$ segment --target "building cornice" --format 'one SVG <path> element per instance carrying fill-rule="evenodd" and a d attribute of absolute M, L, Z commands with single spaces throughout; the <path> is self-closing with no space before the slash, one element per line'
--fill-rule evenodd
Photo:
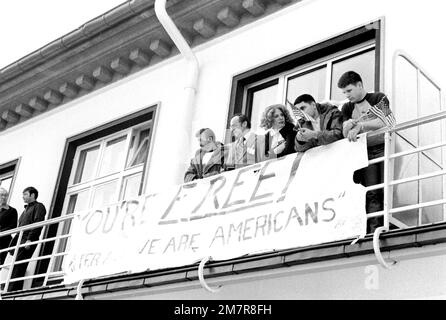
<path fill-rule="evenodd" d="M 154 0 L 130 0 L 87 22 L 80 27 L 0 70 L 0 130 L 4 130 L 123 78 L 178 54 L 178 51 L 156 18 L 154 10 Z M 194 47 L 279 10 L 285 6 L 302 0 L 168 0 L 167 10 L 191 46 Z"/>

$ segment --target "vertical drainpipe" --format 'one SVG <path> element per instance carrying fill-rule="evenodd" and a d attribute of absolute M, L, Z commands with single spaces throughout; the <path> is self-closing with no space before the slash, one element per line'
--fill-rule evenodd
<path fill-rule="evenodd" d="M 198 60 L 189 45 L 176 26 L 173 21 L 167 13 L 166 8 L 166 0 L 155 0 L 155 4 L 154 6 L 156 15 L 159 21 L 178 49 L 187 62 L 187 68 L 185 88 L 185 107 L 184 105 L 186 117 L 181 120 L 183 124 L 183 133 L 182 131 L 176 142 L 177 149 L 179 153 L 177 159 L 181 161 L 178 165 L 178 177 L 182 177 L 184 173 L 186 163 L 191 149 L 192 135 L 192 124 L 194 112 L 194 104 L 197 87 L 199 72 L 199 65 Z"/>

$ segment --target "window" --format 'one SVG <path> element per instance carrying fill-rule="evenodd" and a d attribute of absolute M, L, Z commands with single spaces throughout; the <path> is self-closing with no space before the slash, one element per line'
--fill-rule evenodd
<path fill-rule="evenodd" d="M 13 185 L 15 176 L 15 173 L 17 169 L 19 160 L 18 159 L 13 161 L 0 165 L 0 187 L 1 187 L 7 190 L 9 194 L 12 192 Z M 9 201 L 9 196 L 8 199 Z"/>
<path fill-rule="evenodd" d="M 269 81 L 252 87 L 247 90 L 247 101 L 246 105 L 249 105 L 249 109 L 245 108 L 245 114 L 251 118 L 251 128 L 258 128 L 261 120 L 262 112 L 266 107 L 272 104 L 276 103 L 277 99 L 278 85 L 278 80 L 274 79 L 273 81 Z"/>
<path fill-rule="evenodd" d="M 146 123 L 119 132 L 78 147 L 76 153 L 67 191 L 62 214 L 70 214 L 82 210 L 106 206 L 124 199 L 135 198 L 141 194 L 143 183 L 143 173 L 149 150 L 150 134 L 150 123 Z M 68 235 L 71 225 L 71 221 L 67 221 L 60 232 Z M 63 240 L 60 244 L 59 252 L 66 250 L 70 242 Z M 58 270 L 61 266 L 61 258 L 55 265 Z"/>
<path fill-rule="evenodd" d="M 49 209 L 51 218 L 91 208 L 96 208 L 136 197 L 144 192 L 145 184 L 145 178 L 149 163 L 151 139 L 155 123 L 156 106 L 151 106 L 135 113 L 80 134 L 67 140 L 61 167 L 56 187 L 54 200 Z M 69 234 L 72 221 L 67 221 L 56 226 L 50 226 L 44 236 L 48 238 L 53 237 L 57 234 Z M 40 255 L 46 255 L 51 254 L 55 242 L 51 241 L 43 245 Z M 48 266 L 49 258 L 38 263 L 36 272 L 44 272 Z M 57 244 L 57 252 L 63 252 L 70 243 L 64 239 Z M 58 257 L 51 268 L 55 271 L 61 269 L 62 257 Z"/>

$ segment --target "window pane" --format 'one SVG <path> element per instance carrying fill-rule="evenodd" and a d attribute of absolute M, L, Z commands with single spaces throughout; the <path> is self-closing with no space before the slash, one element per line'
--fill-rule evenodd
<path fill-rule="evenodd" d="M 123 182 L 121 199 L 126 199 L 126 200 L 130 199 L 135 198 L 139 195 L 139 191 L 141 183 L 142 173 L 139 173 L 134 175 L 130 176 L 124 178 Z"/>
<path fill-rule="evenodd" d="M 278 103 L 277 98 L 277 94 L 278 84 L 275 84 L 268 87 L 253 91 L 251 92 L 252 96 L 251 123 L 251 127 L 253 131 L 257 131 L 259 127 L 262 114 L 266 107 L 273 104 Z"/>
<path fill-rule="evenodd" d="M 123 136 L 116 139 L 107 142 L 104 153 L 101 163 L 101 167 L 99 176 L 102 176 L 120 171 L 123 167 L 123 165 L 125 154 L 125 148 L 126 136 Z"/>
<path fill-rule="evenodd" d="M 427 179 L 420 180 L 421 192 L 421 202 L 425 202 L 437 200 L 441 200 L 443 197 L 443 179 L 440 175 L 436 177 Z M 421 224 L 433 223 L 443 221 L 443 206 L 432 206 L 430 207 L 426 207 L 421 210 L 423 214 Z M 425 174 L 434 172 L 439 171 L 442 169 L 439 165 L 422 153 L 420 155 L 420 162 L 419 166 L 420 170 L 420 174 Z"/>
<path fill-rule="evenodd" d="M 88 190 L 84 190 L 76 194 L 70 195 L 68 205 L 66 212 L 68 214 L 83 210 L 88 208 Z M 66 238 L 61 238 L 57 249 L 57 253 L 60 253 L 69 250 L 71 243 L 71 238 L 70 237 Z M 59 235 L 66 235 L 70 233 L 72 220 L 70 219 L 60 223 L 59 226 Z M 53 271 L 60 271 L 62 267 L 63 256 L 59 256 L 55 258 L 52 272 Z"/>
<path fill-rule="evenodd" d="M 116 195 L 117 180 L 114 180 L 114 181 L 95 187 L 92 205 L 92 208 L 97 208 L 105 206 L 112 203 L 117 202 Z"/>
<path fill-rule="evenodd" d="M 97 159 L 99 151 L 99 145 L 91 148 L 81 151 L 77 167 L 75 176 L 74 183 L 78 183 L 86 181 L 92 179 L 94 176 L 94 172 Z"/>
<path fill-rule="evenodd" d="M 292 104 L 296 98 L 302 94 L 309 94 L 313 96 L 317 101 L 321 101 L 325 99 L 326 77 L 326 67 L 324 67 L 319 69 L 304 73 L 293 77 L 288 80 L 287 89 L 287 98 Z"/>
<path fill-rule="evenodd" d="M 149 141 L 150 129 L 145 129 L 135 133 L 132 137 L 130 148 L 129 156 L 126 167 L 129 167 L 144 163 L 147 159 L 149 148 Z"/>
<path fill-rule="evenodd" d="M 360 74 L 363 81 L 364 87 L 367 92 L 374 92 L 375 74 L 375 50 L 371 50 L 361 54 L 333 63 L 332 71 L 331 90 L 331 95 L 330 99 L 338 101 L 346 99 L 341 90 L 338 88 L 337 83 L 342 74 L 348 71 L 354 71 Z"/>

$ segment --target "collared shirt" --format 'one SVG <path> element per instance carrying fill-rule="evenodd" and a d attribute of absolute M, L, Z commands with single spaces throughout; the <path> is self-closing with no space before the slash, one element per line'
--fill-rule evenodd
<path fill-rule="evenodd" d="M 248 160 L 248 154 L 254 155 L 255 153 L 255 144 L 248 145 L 248 141 L 249 139 L 252 143 L 252 139 L 251 136 L 255 134 L 250 130 L 248 130 L 244 135 L 235 141 L 234 147 L 234 159 L 236 167 L 243 166 L 247 165 L 249 161 Z"/>
<path fill-rule="evenodd" d="M 203 154 L 202 160 L 202 164 L 203 166 L 207 164 L 211 158 L 214 150 L 210 150 L 212 151 L 209 151 Z"/>
<path fill-rule="evenodd" d="M 271 128 L 269 132 L 272 138 L 271 141 L 271 149 L 276 155 L 282 153 L 286 146 L 285 144 L 285 140 L 280 133 L 280 131 L 275 129 Z"/>

